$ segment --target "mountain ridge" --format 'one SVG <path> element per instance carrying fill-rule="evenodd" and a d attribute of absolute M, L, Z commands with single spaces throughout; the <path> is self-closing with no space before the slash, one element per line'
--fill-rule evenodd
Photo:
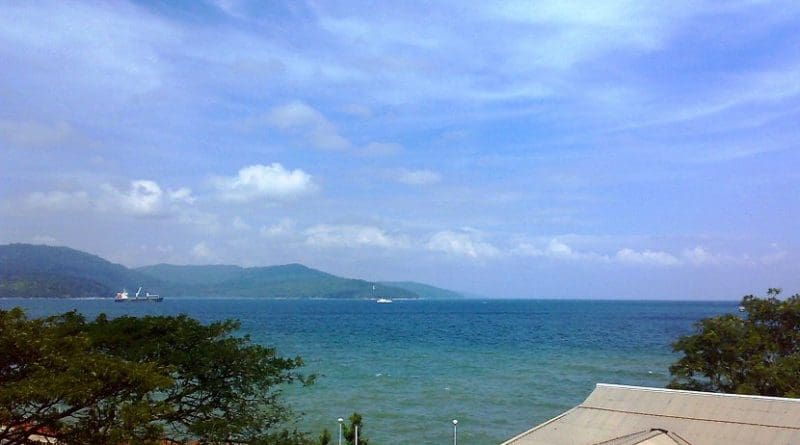
<path fill-rule="evenodd" d="M 111 297 L 122 288 L 136 289 L 139 285 L 167 296 L 225 297 L 370 299 L 375 298 L 441 298 L 437 295 L 449 295 L 453 298 L 464 297 L 459 293 L 420 283 L 408 282 L 375 282 L 359 279 L 341 277 L 297 263 L 271 266 L 245 267 L 233 265 L 184 265 L 160 264 L 131 268 L 108 261 L 99 256 L 67 247 L 15 243 L 0 246 L 0 297 L 52 297 L 65 298 L 88 297 Z M 428 295 L 422 295 L 413 288 L 425 290 Z"/>

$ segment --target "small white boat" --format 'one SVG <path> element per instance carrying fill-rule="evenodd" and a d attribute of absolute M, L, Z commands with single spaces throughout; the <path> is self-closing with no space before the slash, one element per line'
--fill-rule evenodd
<path fill-rule="evenodd" d="M 375 301 L 380 304 L 387 304 L 392 303 L 394 302 L 390 299 L 385 297 L 380 297 L 375 300 Z M 374 285 L 373 284 L 372 289 L 373 299 L 375 296 L 376 286 Z"/>

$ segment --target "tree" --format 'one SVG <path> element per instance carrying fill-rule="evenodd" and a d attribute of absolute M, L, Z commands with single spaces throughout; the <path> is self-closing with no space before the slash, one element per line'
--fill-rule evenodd
<path fill-rule="evenodd" d="M 252 344 L 249 338 L 230 335 L 240 326 L 234 321 L 217 322 L 206 325 L 186 316 L 122 317 L 110 320 L 102 314 L 90 322 L 76 312 L 40 319 L 28 319 L 21 309 L 0 311 L 0 424 L 0 444 L 24 444 L 30 435 L 48 431 L 64 444 L 105 443 L 154 443 L 163 438 L 179 443 L 194 439 L 214 443 L 291 444 L 308 443 L 307 435 L 287 428 L 293 413 L 279 400 L 281 386 L 297 381 L 306 381 L 298 371 L 303 361 L 278 357 L 274 349 Z"/>
<path fill-rule="evenodd" d="M 785 299 L 778 299 L 781 289 L 769 288 L 766 299 L 751 295 L 745 296 L 741 302 L 743 316 L 730 314 L 704 319 L 697 323 L 695 333 L 681 338 L 673 344 L 673 351 L 683 353 L 682 357 L 669 368 L 673 378 L 668 387 L 678 389 L 800 398 L 800 293 Z"/>
<path fill-rule="evenodd" d="M 332 437 L 331 433 L 328 429 L 324 429 L 320 435 L 317 442 L 317 445 L 330 445 L 330 444 Z"/>
<path fill-rule="evenodd" d="M 363 419 L 361 414 L 355 412 L 349 417 L 350 425 L 344 425 L 344 430 L 343 435 L 348 445 L 355 445 L 355 432 L 357 426 L 358 428 L 358 445 L 368 445 L 369 441 L 366 437 L 363 436 Z"/>

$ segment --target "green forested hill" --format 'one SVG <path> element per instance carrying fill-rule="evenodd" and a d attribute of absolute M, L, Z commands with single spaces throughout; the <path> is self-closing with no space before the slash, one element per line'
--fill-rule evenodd
<path fill-rule="evenodd" d="M 162 264 L 131 269 L 110 262 L 100 257 L 70 248 L 23 244 L 0 245 L 0 297 L 110 297 L 123 288 L 134 290 L 139 286 L 164 296 L 199 296 L 289 298 L 376 298 L 380 297 L 399 298 L 453 298 L 459 294 L 417 283 L 375 283 L 363 280 L 343 278 L 298 264 L 245 268 L 229 265 L 185 266 Z"/>
<path fill-rule="evenodd" d="M 131 270 L 121 265 L 112 263 L 100 257 L 70 248 L 22 244 L 0 245 L 0 297 L 111 297 L 123 287 L 130 288 L 142 284 L 157 286 L 160 281 Z"/>
<path fill-rule="evenodd" d="M 161 264 L 134 269 L 168 284 L 170 295 L 263 297 L 278 298 L 369 298 L 381 296 L 389 296 L 393 298 L 418 298 L 417 294 L 401 288 L 383 285 L 362 280 L 342 278 L 297 264 L 263 267 L 242 268 L 237 266 L 218 265 L 210 266 L 181 266 Z"/>
<path fill-rule="evenodd" d="M 166 264 L 159 264 L 155 265 L 141 267 L 134 269 L 144 274 L 161 280 L 167 282 L 192 286 L 207 285 L 235 279 L 241 276 L 243 269 L 240 267 L 232 265 L 213 265 L 185 266 Z"/>

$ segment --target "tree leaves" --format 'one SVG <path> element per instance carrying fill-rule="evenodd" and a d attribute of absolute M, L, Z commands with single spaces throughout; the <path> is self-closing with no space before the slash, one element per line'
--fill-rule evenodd
<path fill-rule="evenodd" d="M 789 397 L 800 397 L 800 293 L 783 300 L 779 300 L 780 289 L 770 287 L 767 299 L 748 295 L 742 299 L 741 305 L 744 309 L 744 316 L 726 315 L 704 319 L 697 323 L 695 333 L 681 338 L 673 344 L 673 351 L 684 353 L 682 357 L 669 368 L 673 378 L 669 388 L 717 392 Z"/>
<path fill-rule="evenodd" d="M 0 409 L 0 424 L 8 427 L 0 431 L 0 443 L 22 444 L 30 434 L 46 429 L 66 444 L 105 443 L 154 443 L 163 438 L 181 442 L 195 439 L 223 443 L 262 443 L 267 437 L 280 437 L 283 443 L 302 443 L 307 440 L 302 433 L 284 431 L 281 427 L 293 414 L 279 401 L 280 387 L 301 378 L 296 369 L 302 366 L 302 360 L 278 357 L 274 349 L 252 344 L 248 338 L 230 335 L 240 326 L 233 320 L 204 325 L 186 316 L 122 317 L 110 320 L 102 314 L 90 323 L 74 311 L 49 318 L 28 320 L 22 310 L 0 311 Z"/>

